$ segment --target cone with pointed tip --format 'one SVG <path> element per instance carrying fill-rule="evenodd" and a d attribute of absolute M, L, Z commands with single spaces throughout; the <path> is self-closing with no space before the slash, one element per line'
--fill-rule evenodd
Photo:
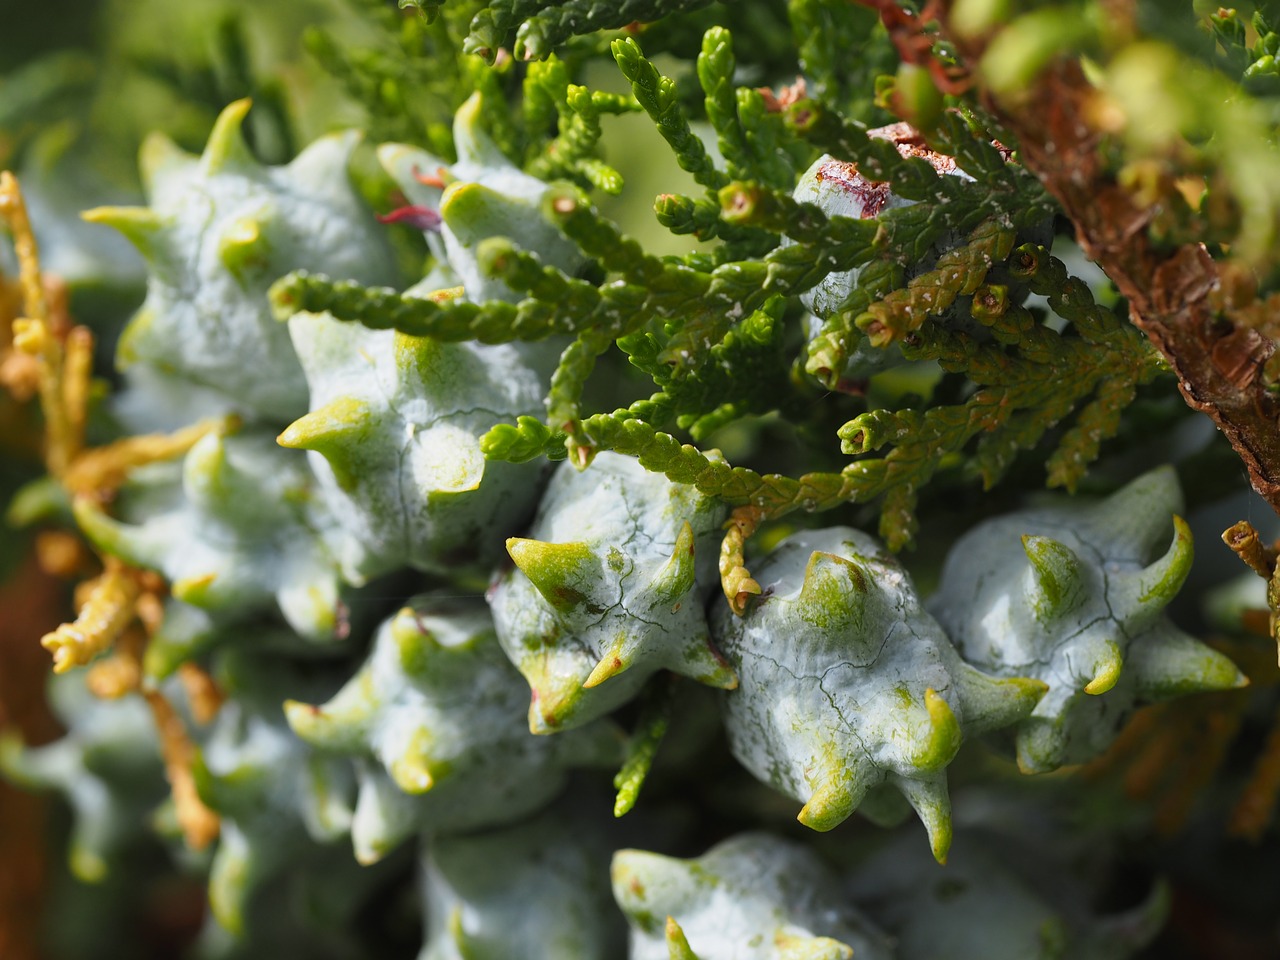
<path fill-rule="evenodd" d="M 830 830 L 846 819 L 872 790 L 886 783 L 902 792 L 924 822 L 935 854 L 943 860 L 951 834 L 944 772 L 965 736 L 1015 722 L 1030 713 L 1045 688 L 1035 681 L 1003 682 L 981 675 L 963 663 L 938 624 L 923 609 L 907 574 L 874 539 L 848 527 L 796 534 L 783 541 L 755 572 L 766 593 L 742 618 L 721 601 L 712 614 L 713 635 L 741 679 L 740 688 L 721 698 L 733 755 L 754 775 L 804 804 L 799 821 L 817 830 Z"/>
<path fill-rule="evenodd" d="M 264 167 L 253 158 L 240 131 L 250 103 L 245 99 L 229 105 L 218 118 L 203 155 L 195 162 L 164 139 L 149 138 L 141 156 L 151 206 L 147 208 L 100 208 L 85 215 L 87 220 L 116 227 L 137 245 L 149 262 L 148 297 L 120 342 L 118 361 L 123 368 L 139 363 L 214 391 L 251 415 L 284 424 L 306 411 L 307 386 L 286 330 L 272 318 L 266 292 L 271 282 L 293 269 L 307 269 L 371 284 L 395 282 L 394 260 L 383 232 L 348 181 L 346 165 L 356 139 L 338 134 L 310 146 L 286 167 Z"/>
<path fill-rule="evenodd" d="M 256 218 L 245 216 L 231 222 L 218 239 L 218 255 L 224 267 L 243 283 L 249 281 L 255 273 L 259 273 L 267 267 L 270 253 L 270 245 L 264 233 L 263 226 Z"/>
<path fill-rule="evenodd" d="M 327 850 L 351 828 L 353 779 L 345 764 L 322 756 L 290 733 L 278 705 L 287 695 L 308 696 L 329 684 L 327 678 L 298 670 L 282 658 L 225 650 L 218 654 L 214 673 L 227 697 L 201 744 L 193 772 L 200 799 L 220 817 L 220 837 L 213 856 L 209 885 L 211 911 L 219 924 L 238 938 L 245 938 L 265 921 L 255 908 L 262 893 L 283 884 L 290 872 L 315 870 L 321 863 L 357 884 L 353 865 L 332 862 Z"/>
<path fill-rule="evenodd" d="M 631 960 L 669 960 L 673 957 L 693 957 L 697 960 L 825 960 L 853 956 L 861 960 L 885 960 L 894 954 L 887 938 L 860 914 L 839 891 L 839 883 L 826 866 L 804 847 L 763 834 L 743 834 L 717 845 L 701 857 L 686 861 L 637 850 L 620 850 L 613 856 L 612 875 L 614 897 L 631 925 Z"/>
<path fill-rule="evenodd" d="M 1182 633 L 1162 614 L 1191 569 L 1193 549 L 1189 527 L 1175 512 L 1183 505 L 1173 468 L 1162 467 L 1141 476 L 1105 500 L 1024 511 L 988 520 L 960 539 L 948 554 L 940 587 L 929 604 L 967 662 L 985 671 L 1007 677 L 1031 676 L 1047 684 L 1048 691 L 1018 731 L 1017 762 L 1026 772 L 1044 772 L 1068 763 L 1084 762 L 1102 752 L 1136 704 L 1196 690 L 1230 689 L 1244 680 L 1227 658 Z"/>
<path fill-rule="evenodd" d="M 427 727 L 419 726 L 409 734 L 408 741 L 400 753 L 387 767 L 390 777 L 403 792 L 410 794 L 425 793 L 434 787 L 437 781 L 448 774 L 448 767 L 434 758 L 439 752 Z"/>
<path fill-rule="evenodd" d="M 504 537 L 523 525 L 533 510 L 543 472 L 538 464 L 486 463 L 478 438 L 497 422 L 509 422 L 541 410 L 545 373 L 528 351 L 513 345 L 448 344 L 334 321 L 326 315 L 296 314 L 287 325 L 309 385 L 311 411 L 290 425 L 278 438 L 283 446 L 306 449 L 323 497 L 338 522 L 332 539 L 346 578 L 355 583 L 406 565 L 434 573 L 455 573 L 460 567 L 487 565 L 501 557 Z"/>
<path fill-rule="evenodd" d="M 852 947 L 827 937 L 805 937 L 781 931 L 775 938 L 775 942 L 780 960 L 852 960 L 854 953 Z"/>
<path fill-rule="evenodd" d="M 1008 803 L 999 803 L 1001 822 L 973 823 L 958 838 L 943 880 L 934 862 L 908 836 L 893 840 L 857 866 L 846 887 L 853 901 L 883 922 L 896 940 L 898 960 L 933 960 L 939 956 L 940 932 L 945 931 L 946 960 L 1105 960 L 1125 960 L 1153 939 L 1168 912 L 1158 884 L 1144 904 L 1126 914 L 1097 918 L 1092 910 L 1093 892 L 1077 873 L 1078 863 L 1065 861 L 1060 847 L 1066 824 L 1046 832 L 1043 810 L 1036 811 L 1034 832 L 1010 830 Z M 1030 862 L 1038 866 L 1033 872 L 1025 868 Z"/>
<path fill-rule="evenodd" d="M 100 700 L 88 691 L 83 670 L 50 676 L 48 693 L 54 712 L 66 731 L 60 739 L 38 747 L 26 747 L 15 730 L 0 730 L 0 777 L 27 790 L 54 791 L 66 798 L 72 817 L 68 857 L 72 874 L 83 883 L 102 883 L 149 842 L 147 826 L 149 816 L 166 794 L 163 769 L 152 716 L 140 698 Z"/>
<path fill-rule="evenodd" d="M 418 148 L 399 144 L 383 144 L 377 154 L 385 170 L 396 181 L 411 205 L 439 211 L 442 220 L 439 231 L 426 231 L 426 239 L 437 259 L 447 262 L 464 284 L 467 299 L 477 303 L 495 299 L 515 302 L 522 297 L 499 280 L 486 276 L 476 255 L 481 242 L 491 237 L 507 237 L 523 249 L 536 252 L 543 262 L 573 274 L 584 261 L 577 247 L 540 214 L 540 204 L 550 185 L 514 167 L 481 126 L 481 93 L 473 94 L 456 112 L 453 131 L 458 160 L 452 165 Z M 440 186 L 424 181 L 423 173 L 445 172 L 448 185 Z"/>
<path fill-rule="evenodd" d="M 586 729 L 565 738 L 532 738 L 526 728 L 527 688 L 498 647 L 488 610 L 480 599 L 417 598 L 379 628 L 369 658 L 329 702 L 314 706 L 290 701 L 285 707 L 286 718 L 298 737 L 326 753 L 360 758 L 366 765 L 357 806 L 356 849 L 363 863 L 378 859 L 412 831 L 431 833 L 501 823 L 537 808 L 561 785 L 568 766 L 614 760 L 621 747 L 612 731 Z M 603 741 L 613 739 L 613 749 L 600 756 Z"/>
<path fill-rule="evenodd" d="M 174 475 L 177 465 L 133 477 L 123 488 L 120 507 L 124 520 L 113 519 L 88 498 L 76 502 L 75 511 L 80 530 L 101 550 L 166 576 L 177 599 L 217 614 L 226 622 L 248 618 L 276 606 L 290 626 L 304 637 L 317 641 L 334 640 L 338 628 L 339 574 L 322 537 L 334 522 L 312 496 L 313 482 L 304 465 L 276 446 L 269 435 L 248 432 L 231 437 L 208 434 L 193 446 L 181 464 L 181 480 Z"/>
<path fill-rule="evenodd" d="M 926 829 L 932 854 L 936 862 L 943 865 L 947 863 L 953 837 L 950 800 L 945 776 L 940 773 L 932 779 L 898 778 L 898 785 Z"/>
<path fill-rule="evenodd" d="M 702 605 L 714 582 L 715 547 L 725 510 L 718 502 L 646 470 L 633 459 L 604 452 L 583 472 L 563 464 L 554 476 L 528 537 L 507 540 L 514 567 L 499 573 L 489 594 L 500 642 L 531 685 L 531 730 L 544 733 L 570 729 L 603 715 L 634 696 L 656 670 L 666 668 L 712 686 L 730 689 L 738 683 L 734 672 L 710 643 Z"/>
<path fill-rule="evenodd" d="M 613 905 L 609 887 L 609 859 L 613 846 L 597 816 L 566 817 L 561 812 L 542 815 L 517 825 L 464 836 L 436 838 L 424 847 L 421 863 L 427 938 L 417 960 L 463 960 L 467 958 L 520 958 L 524 960 L 604 960 L 625 955 L 625 924 Z"/>

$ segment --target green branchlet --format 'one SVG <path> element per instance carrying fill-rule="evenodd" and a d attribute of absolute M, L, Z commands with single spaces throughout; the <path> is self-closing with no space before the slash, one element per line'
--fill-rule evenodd
<path fill-rule="evenodd" d="M 678 680 L 673 676 L 660 676 L 651 681 L 644 693 L 635 727 L 627 743 L 624 763 L 614 778 L 613 785 L 617 792 L 614 808 L 615 817 L 622 817 L 633 808 L 670 723 Z"/>
<path fill-rule="evenodd" d="M 492 63 L 499 49 L 509 49 L 519 60 L 537 60 L 545 58 L 559 45 L 573 37 L 604 30 L 622 28 L 634 22 L 655 21 L 674 13 L 695 10 L 708 4 L 711 0 L 566 0 L 558 3 L 548 3 L 543 0 L 494 0 L 475 16 L 464 46 L 465 52 L 477 54 Z"/>
<path fill-rule="evenodd" d="M 715 166 L 702 142 L 692 130 L 689 119 L 680 105 L 674 81 L 660 74 L 655 66 L 645 57 L 638 43 L 629 37 L 612 42 L 612 53 L 642 109 L 649 115 L 672 150 L 681 168 L 689 172 L 699 184 L 710 190 L 719 189 L 729 181 L 729 176 Z"/>
<path fill-rule="evenodd" d="M 600 117 L 630 112 L 639 108 L 632 98 L 587 88 L 570 82 L 566 65 L 553 56 L 531 66 L 524 85 L 526 100 L 524 111 L 527 135 L 545 130 L 554 122 L 559 134 L 543 145 L 525 164 L 527 171 L 543 179 L 568 178 L 610 194 L 619 194 L 623 185 L 621 175 L 598 157 L 598 145 L 602 132 Z M 531 146 L 539 142 L 531 138 Z"/>
<path fill-rule="evenodd" d="M 881 347 L 919 328 L 929 316 L 938 316 L 950 308 L 958 296 L 974 294 L 984 282 L 991 266 L 1006 259 L 1013 248 L 1014 232 L 989 220 L 973 232 L 968 243 L 943 254 L 934 269 L 913 278 L 908 284 L 869 306 L 855 321 L 873 346 Z M 983 309 L 984 305 L 975 300 L 975 309 Z"/>

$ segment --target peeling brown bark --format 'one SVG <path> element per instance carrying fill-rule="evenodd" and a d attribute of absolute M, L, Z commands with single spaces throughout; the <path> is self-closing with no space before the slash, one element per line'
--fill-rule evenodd
<path fill-rule="evenodd" d="M 1088 120 L 1092 89 L 1075 60 L 1055 64 L 1013 102 L 998 102 L 983 91 L 984 104 L 1019 138 L 1021 161 L 1039 177 L 1076 227 L 1078 240 L 1086 255 L 1096 261 L 1130 303 L 1131 319 L 1170 362 L 1186 402 L 1212 419 L 1242 458 L 1254 487 L 1280 514 L 1280 401 L 1267 390 L 1261 369 L 1277 347 L 1273 341 L 1214 312 L 1208 296 L 1219 284 L 1219 268 L 1201 244 L 1187 244 L 1172 250 L 1156 250 L 1145 231 L 1156 211 L 1139 207 L 1108 173 L 1097 148 L 1099 135 Z M 957 44 L 970 62 L 975 62 L 981 49 Z"/>

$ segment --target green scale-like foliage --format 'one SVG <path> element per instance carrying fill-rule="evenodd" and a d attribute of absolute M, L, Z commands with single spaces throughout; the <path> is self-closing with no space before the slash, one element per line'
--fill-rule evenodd
<path fill-rule="evenodd" d="M 269 286 L 282 272 L 303 267 L 374 283 L 394 280 L 394 259 L 378 227 L 347 179 L 347 163 L 358 137 L 352 133 L 320 139 L 285 167 L 263 167 L 251 154 L 239 130 L 250 104 L 241 100 L 224 110 L 201 157 L 190 157 L 161 136 L 150 139 L 142 152 L 142 168 L 151 203 L 149 207 L 102 207 L 85 214 L 88 219 L 116 227 L 138 247 L 148 262 L 148 297 L 122 337 L 117 354 L 121 367 L 143 364 L 225 395 L 239 410 L 277 422 L 288 422 L 306 410 L 306 384 L 285 329 L 274 321 L 265 295 Z"/>
<path fill-rule="evenodd" d="M 597 725 L 561 738 L 532 738 L 524 722 L 528 690 L 499 648 L 491 619 L 482 601 L 424 598 L 407 606 L 379 629 L 369 659 L 333 698 L 320 706 L 291 701 L 284 706 L 291 726 L 301 738 L 327 754 L 358 757 L 358 796 L 351 828 L 357 859 L 374 863 L 413 832 L 434 835 L 508 823 L 546 804 L 563 787 L 569 767 L 618 763 L 622 743 L 609 725 Z"/>
<path fill-rule="evenodd" d="M 428 241 L 438 261 L 448 266 L 472 303 L 520 299 L 504 283 L 486 275 L 478 259 L 477 248 L 485 238 L 504 237 L 537 254 L 545 264 L 573 272 L 583 261 L 575 246 L 541 215 L 539 207 L 550 186 L 513 165 L 481 125 L 482 96 L 477 93 L 461 106 L 454 118 L 453 138 L 458 160 L 453 164 L 413 146 L 386 143 L 379 148 L 379 161 L 400 187 L 413 206 L 439 213 L 439 232 L 428 232 Z"/>
<path fill-rule="evenodd" d="M 883 818 L 902 805 L 884 787 L 896 787 L 921 817 L 936 858 L 945 862 L 952 831 L 945 770 L 965 737 L 1025 718 L 1046 689 L 1034 679 L 995 680 L 963 662 L 937 622 L 924 611 L 909 576 L 873 538 L 848 527 L 792 535 L 755 571 L 763 592 L 744 617 L 735 616 L 721 599 L 713 616 L 714 636 L 740 676 L 740 688 L 723 696 L 725 722 L 734 756 L 757 777 L 804 803 L 797 819 L 816 830 L 833 829 L 867 801 L 873 816 Z"/>
<path fill-rule="evenodd" d="M 538 734 L 573 728 L 604 714 L 633 697 L 652 673 L 664 667 L 712 686 L 731 689 L 738 683 L 734 673 L 711 644 L 704 613 L 705 599 L 714 582 L 717 532 L 726 512 L 721 505 L 686 486 L 673 484 L 642 469 L 633 461 L 605 453 L 582 473 L 563 463 L 553 479 L 527 538 L 511 538 L 506 545 L 516 568 L 500 573 L 489 595 L 502 647 L 528 680 L 533 696 L 528 710 L 530 730 Z"/>
<path fill-rule="evenodd" d="M 947 558 L 941 586 L 929 605 L 966 659 L 994 675 L 1036 677 L 1048 685 L 1048 692 L 1017 730 L 1018 763 L 1026 772 L 1041 772 L 1092 758 L 1105 749 L 1136 705 L 1202 690 L 1228 690 L 1246 682 L 1231 660 L 1177 628 L 1163 613 L 1190 571 L 1193 549 L 1190 529 L 1176 513 L 1183 499 L 1173 469 L 1164 467 L 1138 478 L 1112 496 L 1095 504 L 1047 507 L 1004 515 L 976 527 L 958 541 Z M 1172 540 L 1162 557 L 1153 557 L 1169 535 L 1172 515 Z"/>
<path fill-rule="evenodd" d="M 669 14 L 695 10 L 708 4 L 710 0 L 549 0 L 496 0 L 485 6 L 473 20 L 464 49 L 481 55 L 492 61 L 500 47 L 511 50 L 518 59 L 540 59 L 547 56 L 555 46 L 572 37 L 604 29 L 620 28 L 637 21 L 657 20 Z"/>

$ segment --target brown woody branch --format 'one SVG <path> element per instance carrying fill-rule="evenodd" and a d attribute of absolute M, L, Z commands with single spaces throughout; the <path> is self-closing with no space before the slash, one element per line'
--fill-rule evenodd
<path fill-rule="evenodd" d="M 1059 60 L 1014 100 L 997 101 L 986 91 L 978 90 L 983 102 L 1019 138 L 1021 161 L 1041 179 L 1076 227 L 1078 241 L 1086 255 L 1098 263 L 1129 303 L 1132 320 L 1169 361 L 1188 405 L 1210 416 L 1243 460 L 1255 489 L 1280 513 L 1280 400 L 1270 392 L 1261 371 L 1277 345 L 1248 325 L 1234 323 L 1211 303 L 1210 293 L 1220 285 L 1219 267 L 1200 243 L 1188 243 L 1171 250 L 1154 246 L 1146 229 L 1159 209 L 1141 206 L 1115 180 L 1097 147 L 1100 135 L 1090 120 L 1090 108 L 1095 92 L 1075 60 Z M 969 63 L 977 62 L 981 47 L 956 43 Z"/>

